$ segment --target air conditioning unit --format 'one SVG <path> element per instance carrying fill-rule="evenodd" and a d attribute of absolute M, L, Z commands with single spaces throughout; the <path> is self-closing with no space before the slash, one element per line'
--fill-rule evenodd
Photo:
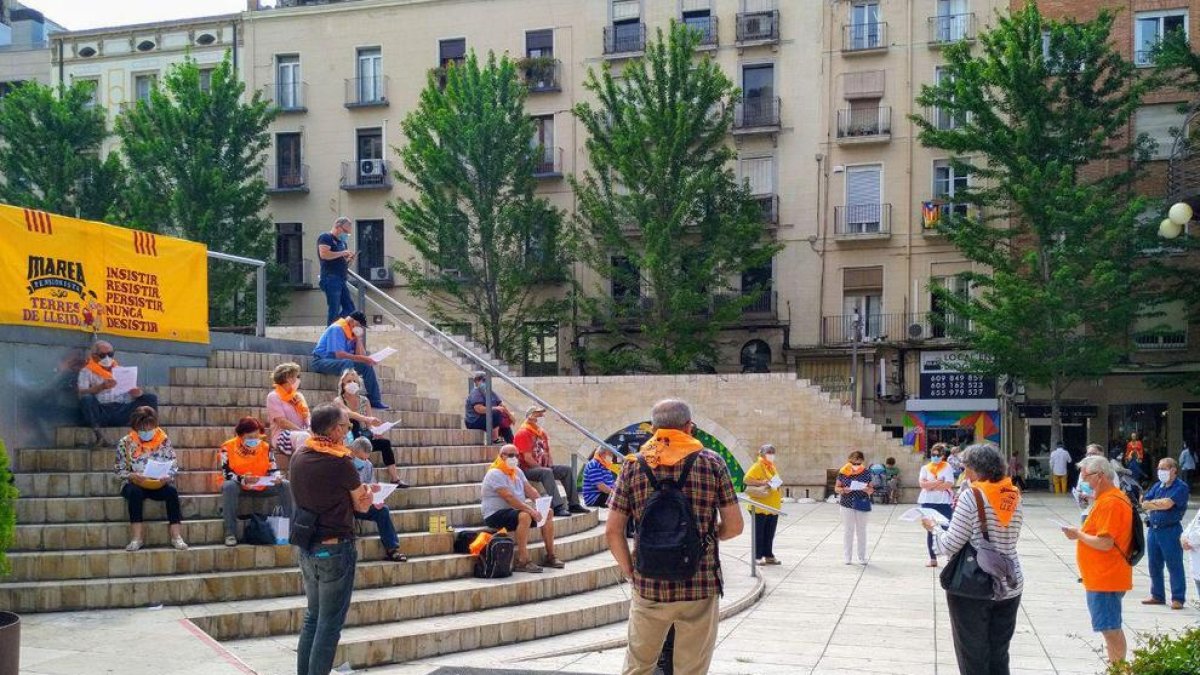
<path fill-rule="evenodd" d="M 373 267 L 369 269 L 369 280 L 373 282 L 384 282 L 392 280 L 392 270 L 388 267 Z"/>
<path fill-rule="evenodd" d="M 910 340 L 921 340 L 924 336 L 924 326 L 920 323 L 911 323 L 907 329 L 907 335 Z"/>
<path fill-rule="evenodd" d="M 360 163 L 359 171 L 362 176 L 378 177 L 384 175 L 384 161 L 381 159 L 362 159 Z"/>

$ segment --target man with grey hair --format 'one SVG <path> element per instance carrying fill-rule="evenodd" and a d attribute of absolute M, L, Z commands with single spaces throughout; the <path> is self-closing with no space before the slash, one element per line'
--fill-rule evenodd
<path fill-rule="evenodd" d="M 605 533 L 610 551 L 625 576 L 632 579 L 633 590 L 628 627 L 628 645 L 622 675 L 649 675 L 657 664 L 669 631 L 674 626 L 676 640 L 687 648 L 672 654 L 674 668 L 681 673 L 707 673 L 717 634 L 719 596 L 722 592 L 718 542 L 738 536 L 743 530 L 743 520 L 726 463 L 692 436 L 695 429 L 689 407 L 683 401 L 670 399 L 658 402 L 650 412 L 655 435 L 623 466 L 614 489 Z M 630 518 L 638 523 L 635 551 L 654 550 L 655 556 L 638 556 L 636 568 L 624 530 Z M 663 515 L 685 516 L 690 509 L 691 521 L 683 533 L 666 525 L 680 521 Z M 678 557 L 687 542 L 700 541 L 697 556 Z M 683 537 L 685 544 L 676 543 L 670 548 L 661 546 L 673 531 L 675 541 Z M 677 555 L 659 555 L 668 551 Z"/>
<path fill-rule="evenodd" d="M 1182 610 L 1186 599 L 1186 581 L 1181 540 L 1183 533 L 1182 520 L 1187 510 L 1189 495 L 1188 486 L 1178 478 L 1178 464 L 1173 458 L 1165 457 L 1159 461 L 1157 469 L 1157 481 L 1146 493 L 1140 504 L 1148 516 L 1148 527 L 1147 546 L 1151 584 L 1150 596 L 1141 601 L 1145 605 L 1165 605 L 1165 596 L 1163 566 L 1167 568 L 1170 577 L 1171 609 Z"/>
<path fill-rule="evenodd" d="M 1082 478 L 1082 472 L 1077 476 L 1077 483 L 1072 493 L 1081 511 L 1081 522 L 1086 519 L 1094 495 L 1091 490 L 1091 486 L 1086 483 Z M 1104 449 L 1098 444 L 1092 443 L 1087 446 L 1086 450 L 1085 457 L 1097 456 L 1104 457 Z"/>
<path fill-rule="evenodd" d="M 349 263 L 356 257 L 356 253 L 349 250 L 348 238 L 352 230 L 352 224 L 349 218 L 343 216 L 336 219 L 330 232 L 322 233 L 317 240 L 320 269 L 319 286 L 326 296 L 327 308 L 327 316 L 326 325 L 332 324 L 336 319 L 350 315 L 356 309 L 347 285 Z"/>
<path fill-rule="evenodd" d="M 100 340 L 92 345 L 89 359 L 78 373 L 77 386 L 81 413 L 87 425 L 92 429 L 94 445 L 98 448 L 104 441 L 99 427 L 118 426 L 128 426 L 133 410 L 145 406 L 157 410 L 158 401 L 156 396 L 137 387 L 123 392 L 115 392 L 116 380 L 112 373 L 119 364 L 115 358 L 115 349 L 111 343 Z"/>

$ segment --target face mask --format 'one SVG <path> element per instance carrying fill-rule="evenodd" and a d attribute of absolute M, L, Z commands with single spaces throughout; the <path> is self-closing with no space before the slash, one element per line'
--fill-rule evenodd
<path fill-rule="evenodd" d="M 106 368 L 111 368 L 114 362 L 113 357 L 105 357 L 99 360 L 100 365 Z"/>
<path fill-rule="evenodd" d="M 1170 470 L 1157 470 L 1157 476 L 1160 482 L 1164 483 L 1168 482 L 1171 478 L 1171 474 Z"/>
<path fill-rule="evenodd" d="M 147 442 L 153 439 L 155 435 L 155 429 L 149 430 L 141 430 L 137 432 L 139 437 L 143 442 Z"/>
<path fill-rule="evenodd" d="M 1094 492 L 1093 487 L 1088 483 L 1084 481 L 1081 481 L 1078 487 L 1081 494 L 1085 496 L 1091 496 Z"/>
<path fill-rule="evenodd" d="M 292 392 L 293 391 L 297 391 L 300 387 L 301 383 L 300 379 L 296 379 L 293 383 L 291 387 Z"/>
<path fill-rule="evenodd" d="M 358 383 L 353 381 L 346 384 L 344 387 L 344 392 L 351 395 L 355 395 L 359 392 L 360 388 Z"/>
<path fill-rule="evenodd" d="M 253 448 L 257 447 L 260 443 L 262 439 L 256 438 L 244 438 L 243 441 L 243 445 L 248 448 Z"/>
<path fill-rule="evenodd" d="M 514 469 L 519 468 L 520 463 L 518 457 L 509 457 L 505 459 L 507 466 Z"/>
<path fill-rule="evenodd" d="M 338 236 L 339 241 L 344 244 L 348 244 L 349 234 L 345 232 L 341 232 Z"/>
<path fill-rule="evenodd" d="M 766 453 L 765 455 L 764 453 L 764 458 L 769 462 L 774 463 L 776 457 L 775 453 Z"/>
<path fill-rule="evenodd" d="M 931 458 L 931 462 L 935 463 L 935 464 L 940 462 L 942 458 L 940 455 L 932 455 Z"/>
<path fill-rule="evenodd" d="M 360 326 L 355 326 L 352 330 L 353 335 L 357 337 L 362 337 L 364 333 L 364 329 Z"/>

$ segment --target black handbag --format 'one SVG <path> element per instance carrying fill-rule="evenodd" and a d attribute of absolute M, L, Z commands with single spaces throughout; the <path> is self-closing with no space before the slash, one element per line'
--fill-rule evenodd
<path fill-rule="evenodd" d="M 940 582 L 943 589 L 949 594 L 971 599 L 990 600 L 994 597 L 993 577 L 980 566 L 977 549 L 968 542 L 953 556 L 940 575 Z M 990 541 L 988 533 L 986 518 L 980 493 L 972 487 L 972 492 L 976 501 L 981 533 L 985 541 Z"/>
<path fill-rule="evenodd" d="M 275 537 L 266 516 L 258 514 L 252 514 L 245 516 L 243 531 L 242 543 L 244 544 L 265 546 L 270 545 L 275 545 Z"/>

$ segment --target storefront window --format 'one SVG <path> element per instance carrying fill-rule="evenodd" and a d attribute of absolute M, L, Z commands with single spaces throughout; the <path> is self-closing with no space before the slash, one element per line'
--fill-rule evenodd
<path fill-rule="evenodd" d="M 1131 433 L 1137 433 L 1142 441 L 1149 459 L 1155 461 L 1167 454 L 1168 409 L 1166 403 L 1147 403 L 1142 404 L 1110 405 L 1108 422 L 1110 442 L 1124 449 L 1124 445 L 1129 439 Z"/>

